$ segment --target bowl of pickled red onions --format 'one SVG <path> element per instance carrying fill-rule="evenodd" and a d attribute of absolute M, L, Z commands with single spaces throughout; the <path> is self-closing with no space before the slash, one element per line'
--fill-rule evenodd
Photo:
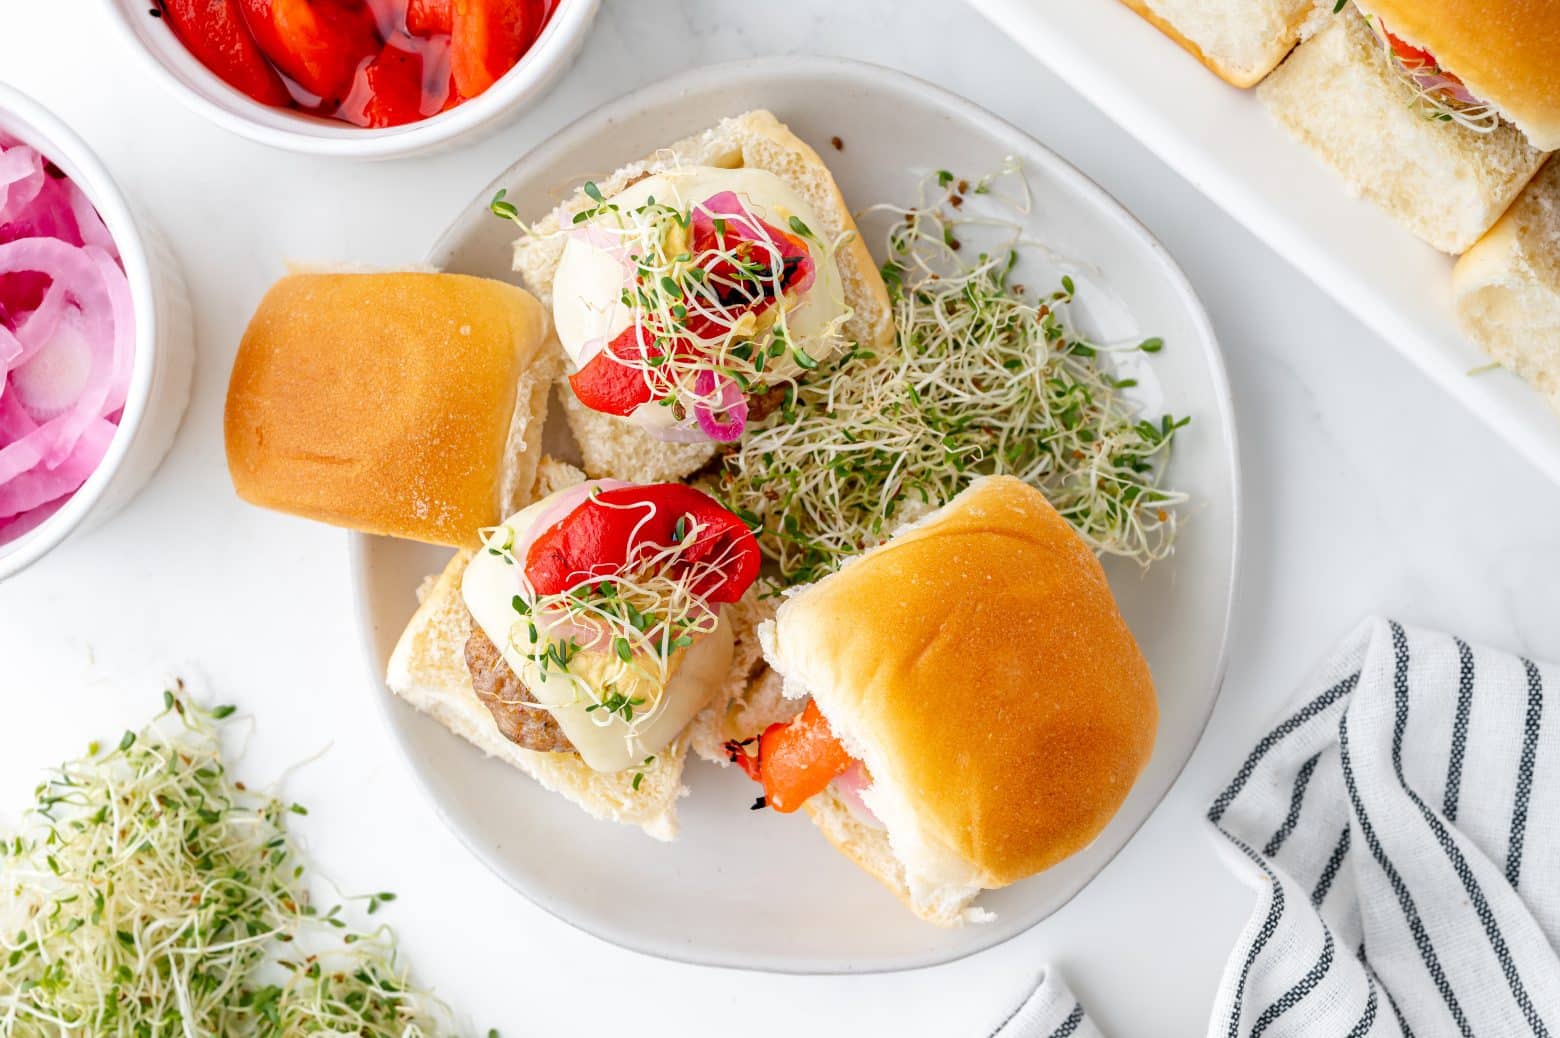
<path fill-rule="evenodd" d="M 161 246 L 148 248 L 145 232 L 96 158 L 75 135 L 28 98 L 0 84 L 0 579 L 19 571 L 77 530 L 106 518 L 139 490 L 169 448 L 188 398 L 192 354 L 188 306 L 177 271 Z"/>

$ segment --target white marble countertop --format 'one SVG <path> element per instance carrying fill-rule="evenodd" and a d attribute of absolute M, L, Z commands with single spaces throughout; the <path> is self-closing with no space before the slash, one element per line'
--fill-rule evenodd
<path fill-rule="evenodd" d="M 0 0 L 0 75 L 71 122 L 175 244 L 195 297 L 199 358 L 193 405 L 171 457 L 141 497 L 104 529 L 71 542 L 0 589 L 0 823 L 25 803 L 40 769 L 153 712 L 165 678 L 176 673 L 258 717 L 242 770 L 257 782 L 322 749 L 324 756 L 289 778 L 288 793 L 314 809 L 298 826 L 319 866 L 349 889 L 394 889 L 401 897 L 389 914 L 418 973 L 479 1025 L 512 1034 L 987 1035 L 1048 961 L 1060 967 L 1103 1027 L 1117 1038 L 1198 1033 L 1250 896 L 1223 869 L 1201 821 L 1205 806 L 1309 666 L 1367 612 L 1379 611 L 1550 659 L 1560 658 L 1560 489 L 1545 482 L 1387 347 L 1044 69 L 962 5 L 820 0 L 764 6 L 717 0 L 608 0 L 579 64 L 531 114 L 478 145 L 429 159 L 359 166 L 272 152 L 218 131 L 162 93 L 87 4 Z M 513 893 L 462 850 L 402 766 L 370 697 L 374 692 L 353 625 L 344 533 L 241 506 L 227 484 L 219 428 L 229 361 L 253 305 L 287 260 L 414 262 L 459 207 L 515 157 L 591 107 L 686 67 L 759 53 L 829 53 L 897 66 L 965 95 L 1025 128 L 1097 179 L 1163 239 L 1203 296 L 1225 348 L 1242 440 L 1247 538 L 1228 683 L 1202 746 L 1163 806 L 1094 884 L 1052 919 L 1004 946 L 941 968 L 886 976 L 797 978 L 702 969 L 641 958 L 571 930 Z"/>

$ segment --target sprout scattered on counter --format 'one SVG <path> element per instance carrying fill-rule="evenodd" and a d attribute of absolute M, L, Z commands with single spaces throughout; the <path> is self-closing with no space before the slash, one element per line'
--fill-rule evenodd
<path fill-rule="evenodd" d="M 446 1006 L 409 984 L 388 927 L 361 932 L 349 924 L 339 903 L 322 912 L 311 902 L 302 858 L 286 826 L 288 815 L 307 813 L 301 806 L 248 790 L 228 775 L 220 735 L 233 707 L 204 708 L 170 690 L 162 713 L 140 732 L 128 732 L 106 753 L 99 745 L 47 775 L 17 833 L 0 844 L 0 1034 L 19 1037 L 71 1035 L 286 1036 L 318 1034 L 411 1038 L 457 1033 Z M 362 898 L 370 915 L 395 896 L 381 892 Z"/>
<path fill-rule="evenodd" d="M 1079 335 L 1068 313 L 1077 287 L 1064 275 L 1057 290 L 1038 296 L 1009 281 L 1023 251 L 1044 247 L 1024 239 L 1018 222 L 965 215 L 966 196 L 987 195 L 1021 215 L 1028 210 L 1027 182 L 1016 163 L 973 185 L 943 170 L 928 177 L 916 207 L 875 207 L 895 213 L 883 269 L 898 327 L 898 350 L 885 357 L 857 348 L 788 393 L 784 405 L 767 423 L 749 432 L 742 449 L 725 455 L 716 493 L 757 531 L 760 545 L 792 583 L 816 580 L 859 551 L 885 540 L 897 526 L 944 503 L 980 474 L 1013 474 L 1037 487 L 1097 553 L 1131 558 L 1145 566 L 1171 553 L 1176 529 L 1176 509 L 1187 497 L 1162 485 L 1165 459 L 1185 418 L 1145 418 L 1127 394 L 1137 383 L 1118 376 L 1108 360 L 1113 354 L 1158 353 L 1165 345 L 1159 337 L 1105 345 Z M 994 233 L 1003 246 L 976 253 L 964 245 Z"/>

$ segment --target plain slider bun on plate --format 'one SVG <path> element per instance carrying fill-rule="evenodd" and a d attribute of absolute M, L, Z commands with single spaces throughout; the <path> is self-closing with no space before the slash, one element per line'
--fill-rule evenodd
<path fill-rule="evenodd" d="M 298 273 L 277 281 L 261 302 L 242 339 L 231 375 L 224 421 L 229 470 L 238 495 L 254 504 L 362 531 L 454 546 L 476 546 L 480 530 L 497 522 L 526 500 L 535 476 L 547 399 L 558 361 L 547 340 L 547 315 L 534 296 L 511 284 L 463 275 L 398 271 L 394 273 Z"/>
<path fill-rule="evenodd" d="M 800 321 L 791 340 L 799 340 L 806 331 L 794 310 L 818 310 L 815 299 L 838 294 L 844 318 L 835 338 L 881 350 L 893 348 L 892 315 L 886 289 L 834 179 L 818 153 L 767 111 L 755 110 L 729 119 L 598 178 L 528 227 L 515 246 L 515 266 L 525 285 L 553 310 L 565 348 L 575 355 L 570 374 L 603 348 L 598 336 L 622 331 L 624 322 L 607 300 L 616 300 L 627 283 L 611 283 L 604 294 L 591 287 L 604 271 L 613 276 L 623 257 L 611 254 L 622 232 L 603 207 L 616 205 L 625 210 L 649 200 L 681 208 L 686 219 L 715 198 L 742 214 L 718 223 L 719 234 L 745 232 L 750 222 L 770 225 L 764 233 L 806 252 L 814 268 L 781 309 Z M 643 483 L 685 478 L 713 459 L 719 443 L 692 427 L 688 414 L 677 414 L 684 428 L 667 433 L 671 418 L 652 423 L 655 407 L 641 407 L 631 418 L 586 406 L 565 378 L 560 385 L 567 421 L 581 449 L 586 473 L 593 478 L 612 478 Z M 777 359 L 783 364 L 794 354 L 787 348 Z M 643 305 L 637 303 L 635 317 L 644 323 Z M 795 373 L 768 368 L 778 378 Z M 802 366 L 826 359 L 814 354 Z M 824 353 L 804 346 L 804 354 Z M 652 292 L 662 283 L 652 278 Z"/>
<path fill-rule="evenodd" d="M 1274 117 L 1343 177 L 1351 191 L 1380 205 L 1427 242 L 1448 253 L 1463 253 L 1501 216 L 1545 161 L 1544 150 L 1560 145 L 1560 90 L 1556 87 L 1555 54 L 1560 51 L 1560 5 L 1546 0 L 1374 0 L 1344 9 L 1325 29 L 1303 44 L 1259 87 L 1259 95 Z"/>
<path fill-rule="evenodd" d="M 920 917 L 945 926 L 985 917 L 971 902 L 981 889 L 1000 887 L 1037 873 L 1086 847 L 1111 820 L 1151 755 L 1157 726 L 1157 703 L 1149 669 L 1118 610 L 1099 561 L 1039 492 L 1010 477 L 979 479 L 953 501 L 785 601 L 760 634 L 769 663 L 784 675 L 788 696 L 809 696 L 847 753 L 864 767 L 851 769 L 801 805 L 835 846 L 896 892 Z"/>
<path fill-rule="evenodd" d="M 1464 330 L 1498 362 L 1530 381 L 1560 411 L 1560 164 L 1552 161 L 1490 232 L 1459 260 L 1453 276 L 1456 309 Z"/>

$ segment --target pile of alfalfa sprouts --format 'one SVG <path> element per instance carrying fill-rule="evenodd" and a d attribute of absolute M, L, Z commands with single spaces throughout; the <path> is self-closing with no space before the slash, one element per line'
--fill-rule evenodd
<path fill-rule="evenodd" d="M 749 433 L 742 450 L 726 455 L 716 492 L 759 533 L 760 544 L 790 582 L 815 581 L 861 550 L 885 540 L 897 526 L 949 500 L 979 475 L 1008 474 L 1037 487 L 1097 553 L 1134 559 L 1144 566 L 1170 553 L 1183 494 L 1163 486 L 1165 463 L 1183 417 L 1145 417 L 1128 393 L 1137 382 L 1117 375 L 1114 357 L 1161 351 L 1159 337 L 1108 344 L 1087 340 L 1069 316 L 1077 288 L 1066 275 L 1054 291 L 1037 293 L 1011 280 L 1024 253 L 1046 247 L 1024 238 L 1020 222 L 1030 207 L 1027 179 L 1012 161 L 996 174 L 971 184 L 943 170 L 926 178 L 918 205 L 873 207 L 894 214 L 882 270 L 897 324 L 897 349 L 881 357 L 859 346 L 833 362 L 827 371 L 791 387 L 778 414 Z M 985 208 L 1005 208 L 1013 218 L 971 215 L 964 205 L 973 196 L 987 196 Z"/>
<path fill-rule="evenodd" d="M 113 748 L 96 747 L 47 775 L 17 833 L 5 839 L 0 855 L 0 1036 L 227 1036 L 359 1035 L 410 1038 L 456 1033 L 446 1009 L 432 997 L 411 987 L 397 962 L 394 936 L 384 927 L 361 933 L 346 922 L 340 904 L 321 912 L 312 904 L 299 852 L 286 823 L 304 808 L 249 790 L 230 776 L 223 759 L 221 733 L 232 707 L 202 708 L 181 694 L 167 692 L 164 712 L 140 732 L 127 732 Z M 376 893 L 363 899 L 370 914 L 393 895 Z"/>

